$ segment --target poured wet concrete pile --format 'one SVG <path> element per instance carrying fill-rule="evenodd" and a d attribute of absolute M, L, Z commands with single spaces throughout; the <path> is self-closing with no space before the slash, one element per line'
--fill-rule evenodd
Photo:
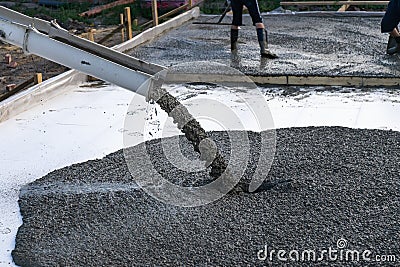
<path fill-rule="evenodd" d="M 285 181 L 258 193 L 231 193 L 211 204 L 194 208 L 175 207 L 157 201 L 137 187 L 127 168 L 122 151 L 118 151 L 103 158 L 73 165 L 53 172 L 21 189 L 19 205 L 24 220 L 16 238 L 16 247 L 12 254 L 16 264 L 23 266 L 209 266 L 267 265 L 272 262 L 257 259 L 257 253 L 268 245 L 269 249 L 298 250 L 336 248 L 337 239 L 343 238 L 347 240 L 348 248 L 362 251 L 368 249 L 375 254 L 394 254 L 400 257 L 400 197 L 400 133 L 391 131 L 350 129 L 337 127 L 277 129 L 277 153 L 271 170 L 266 178 L 268 182 Z M 186 179 L 185 173 L 168 167 L 159 147 L 159 139 L 145 143 L 153 156 L 154 164 L 165 168 L 167 176 L 179 183 Z M 229 154 L 229 140 L 224 132 L 214 132 L 210 134 L 224 155 Z M 249 133 L 252 153 L 246 172 L 250 176 L 260 139 L 258 134 Z M 181 152 L 189 157 L 197 157 L 186 137 L 180 136 Z M 353 264 L 341 261 L 323 262 L 323 264 L 340 266 Z M 276 257 L 272 263 L 280 264 Z M 310 265 L 306 261 L 297 265 Z"/>
<path fill-rule="evenodd" d="M 232 54 L 230 50 L 230 36 L 229 26 L 193 24 L 189 22 L 183 26 L 169 32 L 151 42 L 132 50 L 130 54 L 141 59 L 167 66 L 188 62 L 199 61 L 217 62 L 234 67 L 247 75 L 259 75 L 263 76 L 280 75 L 298 75 L 345 76 L 360 76 L 395 77 L 400 76 L 399 56 L 390 56 L 385 54 L 388 35 L 380 33 L 380 25 L 381 17 L 363 17 L 321 16 L 281 15 L 277 16 L 265 16 L 264 21 L 269 32 L 269 48 L 280 57 L 274 60 L 262 59 L 259 54 L 259 48 L 256 36 L 256 32 L 248 16 L 244 16 L 244 25 L 239 32 L 238 54 Z M 219 17 L 202 16 L 196 21 L 217 21 Z M 230 22 L 232 17 L 226 17 L 225 22 Z"/>

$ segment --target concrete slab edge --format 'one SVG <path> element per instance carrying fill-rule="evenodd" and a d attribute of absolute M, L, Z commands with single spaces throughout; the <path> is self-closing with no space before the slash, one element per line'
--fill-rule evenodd
<path fill-rule="evenodd" d="M 358 87 L 374 87 L 385 86 L 383 87 L 400 86 L 400 77 L 384 77 L 350 76 L 293 76 L 289 75 L 273 76 L 253 76 L 249 75 L 249 78 L 253 80 L 254 83 L 261 85 L 276 85 L 299 86 L 340 86 L 347 87 L 351 86 Z"/>
<path fill-rule="evenodd" d="M 67 85 L 76 85 L 87 80 L 87 75 L 74 70 L 70 70 L 43 82 L 19 93 L 5 100 L 0 103 L 0 123 L 9 119 L 41 103 L 65 92 L 72 88 Z M 199 16 L 201 11 L 196 7 L 171 19 L 155 27 L 149 29 L 139 34 L 132 39 L 113 47 L 113 49 L 122 52 L 126 51 L 146 42 L 150 41 L 165 32 L 174 28 L 178 27 L 188 21 Z"/>
<path fill-rule="evenodd" d="M 385 13 L 384 11 L 348 11 L 344 12 L 332 11 L 299 11 L 301 12 L 286 10 L 280 11 L 263 12 L 262 15 L 264 17 L 285 16 L 314 17 L 383 17 Z M 200 14 L 203 17 L 208 17 L 212 18 L 219 17 L 219 15 Z M 232 14 L 227 14 L 226 17 L 232 17 Z M 251 16 L 248 14 L 243 14 L 243 16 Z M 248 25 L 251 26 L 253 25 Z"/>
<path fill-rule="evenodd" d="M 6 121 L 16 115 L 29 109 L 30 108 L 40 104 L 47 100 L 65 92 L 72 87 L 68 85 L 75 85 L 86 79 L 86 75 L 74 70 L 71 70 L 49 79 L 42 83 L 34 86 L 11 97 L 1 102 L 0 109 L 0 122 Z"/>
<path fill-rule="evenodd" d="M 238 75 L 220 74 L 214 73 L 216 74 L 199 75 L 195 73 L 179 74 L 170 73 L 166 81 L 164 82 L 171 83 L 201 82 L 232 84 L 236 85 L 244 83 L 253 82 L 259 85 L 274 85 L 297 86 L 332 86 L 355 87 L 377 87 L 381 86 L 383 87 L 400 86 L 400 77 L 379 77 L 357 76 L 303 76 L 287 75 L 265 76 L 258 76 L 246 75 L 245 77 Z"/>
<path fill-rule="evenodd" d="M 304 11 L 298 12 L 286 10 L 286 12 L 270 12 L 262 13 L 262 16 L 295 16 L 316 17 L 383 17 L 385 13 L 386 12 L 380 11 L 348 11 L 344 12 L 332 11 Z"/>

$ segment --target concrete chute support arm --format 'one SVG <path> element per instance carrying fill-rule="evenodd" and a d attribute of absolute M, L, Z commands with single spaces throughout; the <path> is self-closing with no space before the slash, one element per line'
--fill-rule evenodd
<path fill-rule="evenodd" d="M 155 64 L 148 63 L 98 44 L 89 41 L 71 34 L 54 22 L 49 22 L 35 18 L 32 18 L 0 6 L 0 40 L 22 48 L 26 54 L 34 54 L 49 60 L 111 83 L 115 84 L 131 91 L 136 92 L 147 97 L 147 90 L 150 86 L 152 76 L 165 68 Z"/>

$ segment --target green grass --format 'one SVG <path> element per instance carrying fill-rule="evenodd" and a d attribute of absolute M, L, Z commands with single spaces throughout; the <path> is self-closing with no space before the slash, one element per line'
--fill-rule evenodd
<path fill-rule="evenodd" d="M 29 16 L 35 16 L 42 15 L 50 17 L 60 22 L 64 23 L 71 19 L 89 24 L 91 24 L 96 17 L 96 21 L 101 20 L 101 23 L 105 25 L 116 25 L 120 23 L 120 19 L 119 14 L 124 12 L 124 7 L 130 7 L 133 19 L 141 16 L 143 12 L 141 10 L 138 3 L 122 6 L 118 6 L 104 11 L 95 17 L 86 18 L 87 17 L 80 17 L 79 14 L 88 10 L 93 6 L 88 3 L 68 3 L 61 5 L 57 7 L 51 7 L 39 6 L 38 8 L 30 9 L 26 8 L 21 2 L 15 5 L 14 10 L 22 13 Z"/>
<path fill-rule="evenodd" d="M 89 9 L 91 5 L 87 3 L 81 3 L 83 4 L 75 3 L 67 3 L 62 5 L 58 7 L 48 7 L 40 6 L 36 8 L 26 8 L 21 2 L 16 4 L 13 8 L 14 10 L 29 16 L 36 16 L 41 15 L 48 16 L 61 22 L 67 22 L 68 19 L 77 20 L 83 22 L 88 22 L 86 18 L 83 18 L 79 16 L 80 13 L 85 11 Z"/>
<path fill-rule="evenodd" d="M 259 1 L 259 7 L 261 12 L 266 12 L 271 11 L 279 7 L 280 5 L 280 0 L 270 0 L 272 1 L 266 0 L 261 0 L 263 1 Z"/>

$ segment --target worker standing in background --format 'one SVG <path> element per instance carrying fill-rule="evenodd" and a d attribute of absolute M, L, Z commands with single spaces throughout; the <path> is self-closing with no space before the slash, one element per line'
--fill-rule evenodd
<path fill-rule="evenodd" d="M 256 25 L 257 36 L 260 47 L 260 52 L 262 57 L 273 59 L 279 57 L 273 53 L 268 50 L 268 37 L 260 12 L 257 0 L 231 0 L 230 4 L 231 4 L 233 15 L 231 30 L 231 50 L 236 52 L 239 32 L 239 28 L 242 24 L 242 16 L 243 6 L 246 6 L 252 19 L 253 25 Z"/>
<path fill-rule="evenodd" d="M 381 33 L 389 33 L 389 38 L 387 46 L 387 54 L 392 54 L 400 52 L 400 34 L 398 29 L 398 25 L 400 21 L 400 0 L 390 0 L 387 9 L 383 18 L 381 22 Z"/>

